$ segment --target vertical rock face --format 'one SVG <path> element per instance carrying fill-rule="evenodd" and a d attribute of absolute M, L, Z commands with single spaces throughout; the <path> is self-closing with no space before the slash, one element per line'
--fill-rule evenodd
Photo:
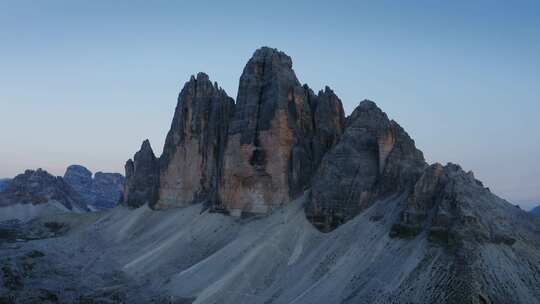
<path fill-rule="evenodd" d="M 228 96 L 224 90 L 218 87 L 217 83 L 212 84 L 207 74 L 199 73 L 196 78 L 192 77 L 190 81 L 186 83 L 179 96 L 178 101 L 171 128 L 167 136 L 163 154 L 160 158 L 160 174 L 159 201 L 155 208 L 164 208 L 182 206 L 193 203 L 204 202 L 213 202 L 217 196 L 219 177 L 221 173 L 224 151 L 227 140 L 229 122 L 234 110 L 234 100 Z"/>
<path fill-rule="evenodd" d="M 320 229 L 324 231 L 329 231 L 348 220 L 352 218 L 369 205 L 375 198 L 409 191 L 421 174 L 426 165 L 422 152 L 415 148 L 414 142 L 396 122 L 389 120 L 385 113 L 378 108 L 375 103 L 365 100 L 359 105 L 347 120 L 347 126 L 341 141 L 325 155 L 313 180 L 311 198 L 310 202 L 306 207 L 306 214 L 309 220 Z"/>
<path fill-rule="evenodd" d="M 220 206 L 237 215 L 243 212 L 264 213 L 273 208 L 284 204 L 295 198 L 309 185 L 313 168 L 317 167 L 317 160 L 327 147 L 336 142 L 342 131 L 344 118 L 341 103 L 337 97 L 328 89 L 316 96 L 305 86 L 301 86 L 292 68 L 292 61 L 289 56 L 274 49 L 264 47 L 256 51 L 245 67 L 241 77 L 234 117 L 230 125 L 228 142 L 225 150 L 223 172 L 219 194 Z M 336 130 L 326 129 L 331 124 L 336 125 Z M 320 111 L 316 112 L 319 99 L 321 104 Z M 330 108 L 332 112 L 323 112 Z"/>
<path fill-rule="evenodd" d="M 289 202 L 304 192 L 310 186 L 312 177 L 324 154 L 338 142 L 344 130 L 345 119 L 341 101 L 328 86 L 316 95 L 307 85 L 301 86 L 292 68 L 292 61 L 289 56 L 274 49 L 264 47 L 256 51 L 245 67 L 240 80 L 237 103 L 203 73 L 191 78 L 184 86 L 180 93 L 171 128 L 167 136 L 163 152 L 158 161 L 159 167 L 155 170 L 149 155 L 145 164 L 160 176 L 156 195 L 136 199 L 135 207 L 147 199 L 155 209 L 162 209 L 203 202 L 213 206 L 214 210 L 224 210 L 238 215 L 243 212 L 264 213 L 276 206 Z M 139 191 L 137 185 L 127 185 L 136 179 L 144 186 L 154 185 L 155 177 L 136 176 L 136 161 L 126 163 L 126 192 Z M 149 188 L 145 188 L 144 193 L 154 193 Z M 126 193 L 125 197 L 133 197 L 132 193 Z"/>
<path fill-rule="evenodd" d="M 121 199 L 124 185 L 124 177 L 118 173 L 108 173 L 98 172 L 93 176 L 92 172 L 83 166 L 77 165 L 70 165 L 67 169 L 64 175 L 64 179 L 79 195 L 83 197 L 87 204 L 97 209 L 113 208 Z"/>
<path fill-rule="evenodd" d="M 148 140 L 145 140 L 142 145 L 140 150 L 135 154 L 134 158 L 127 161 L 125 167 L 125 181 L 123 199 L 123 204 L 124 204 L 130 207 L 139 207 L 145 204 L 152 206 L 156 203 L 158 198 L 159 176 L 159 165 Z"/>
<path fill-rule="evenodd" d="M 343 133 L 345 126 L 345 119 L 344 112 L 341 100 L 337 97 L 333 91 L 327 86 L 324 91 L 320 90 L 317 96 L 311 95 L 310 100 L 310 104 L 313 110 L 313 121 L 315 133 L 313 140 L 313 154 L 314 162 L 318 168 L 318 166 L 326 153 L 338 143 Z"/>
<path fill-rule="evenodd" d="M 292 147 L 289 172 L 289 192 L 293 198 L 311 186 L 311 180 L 323 157 L 340 139 L 344 129 L 345 123 L 344 113 L 341 101 L 329 87 L 315 95 L 311 89 L 306 85 L 303 86 L 305 97 L 302 97 L 302 103 L 301 112 L 294 107 L 291 115 L 296 122 L 295 135 L 295 141 Z"/>

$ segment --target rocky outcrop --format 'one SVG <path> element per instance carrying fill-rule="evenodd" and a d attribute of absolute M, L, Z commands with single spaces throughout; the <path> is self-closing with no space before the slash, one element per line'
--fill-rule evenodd
<path fill-rule="evenodd" d="M 229 136 L 224 157 L 223 173 L 221 177 L 219 197 L 220 207 L 237 215 L 243 213 L 265 213 L 275 207 L 288 203 L 302 193 L 309 186 L 314 168 L 318 167 L 318 161 L 323 153 L 337 141 L 342 132 L 344 120 L 341 103 L 331 90 L 327 89 L 316 96 L 307 86 L 301 86 L 292 68 L 292 59 L 284 53 L 270 48 L 264 47 L 256 51 L 245 67 L 241 76 L 234 117 L 229 128 Z"/>
<path fill-rule="evenodd" d="M 160 159 L 160 172 L 159 201 L 155 208 L 163 208 L 183 206 L 194 203 L 205 202 L 213 202 L 217 197 L 220 176 L 222 169 L 223 155 L 227 140 L 229 122 L 232 116 L 234 108 L 234 100 L 227 95 L 217 84 L 210 81 L 208 75 L 201 73 L 192 78 L 184 86 L 180 93 L 171 128 L 167 136 L 163 153 Z"/>
<path fill-rule="evenodd" d="M 84 200 L 71 186 L 64 181 L 62 177 L 56 177 L 41 169 L 35 170 L 28 170 L 12 179 L 6 189 L 0 193 L 0 207 L 8 206 L 18 204 L 28 204 L 37 205 L 49 203 L 55 203 L 60 204 L 68 210 L 77 211 L 89 211 L 88 207 L 85 205 Z"/>
<path fill-rule="evenodd" d="M 152 206 L 157 203 L 159 182 L 159 166 L 158 159 L 156 158 L 148 140 L 145 140 L 140 149 L 134 156 L 133 160 L 129 159 L 125 165 L 125 181 L 123 197 L 123 204 L 133 208 L 139 207 L 145 204 Z"/>
<path fill-rule="evenodd" d="M 337 145 L 325 155 L 313 180 L 310 200 L 306 207 L 306 214 L 308 218 L 315 226 L 324 231 L 330 231 L 345 222 L 351 219 L 377 199 L 393 195 L 407 194 L 420 176 L 426 165 L 422 152 L 416 149 L 414 142 L 402 128 L 395 122 L 388 119 L 387 115 L 378 108 L 374 102 L 366 100 L 362 102 L 347 119 L 347 125 L 344 135 Z"/>
<path fill-rule="evenodd" d="M 85 201 L 89 205 L 96 209 L 104 209 L 114 207 L 121 200 L 124 184 L 124 177 L 118 173 L 110 173 L 96 172 L 94 176 L 91 171 L 84 167 L 79 165 L 70 165 L 67 169 L 64 175 L 64 179 Z"/>
<path fill-rule="evenodd" d="M 438 164 L 432 165 L 425 170 L 422 176 L 415 185 L 413 194 L 408 197 L 406 205 L 397 223 L 393 225 L 390 235 L 394 237 L 414 237 L 423 231 L 427 231 L 429 240 L 451 246 L 455 245 L 466 240 L 477 243 L 491 242 L 492 243 L 512 245 L 515 241 L 511 228 L 507 227 L 501 222 L 497 222 L 487 215 L 498 206 L 511 205 L 494 195 L 479 181 L 475 179 L 473 173 L 463 171 L 460 166 L 450 163 L 445 166 Z"/>

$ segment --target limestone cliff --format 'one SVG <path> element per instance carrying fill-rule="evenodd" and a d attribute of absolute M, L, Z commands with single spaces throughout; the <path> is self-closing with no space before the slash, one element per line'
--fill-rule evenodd
<path fill-rule="evenodd" d="M 358 106 L 347 120 L 347 125 L 343 137 L 336 146 L 325 155 L 313 180 L 310 201 L 306 206 L 306 215 L 311 222 L 323 231 L 329 231 L 351 219 L 377 199 L 390 195 L 407 194 L 420 176 L 426 164 L 422 152 L 416 149 L 414 142 L 397 123 L 388 119 L 387 115 L 378 108 L 374 102 L 366 100 Z"/>
<path fill-rule="evenodd" d="M 292 68 L 292 59 L 284 53 L 270 48 L 264 47 L 257 50 L 244 68 L 240 81 L 235 114 L 229 129 L 229 137 L 225 151 L 223 172 L 219 195 L 220 206 L 238 216 L 241 212 L 254 213 L 265 213 L 273 208 L 287 203 L 302 193 L 309 186 L 313 172 L 324 152 L 337 142 L 344 126 L 344 115 L 340 101 L 329 88 L 315 96 L 307 86 L 301 86 Z"/>
<path fill-rule="evenodd" d="M 228 125 L 234 109 L 234 100 L 227 95 L 216 83 L 212 84 L 207 74 L 199 73 L 196 78 L 192 77 L 184 86 L 180 93 L 172 124 L 166 139 L 163 153 L 160 159 L 160 173 L 159 200 L 156 208 L 176 207 L 199 202 L 212 202 L 216 200 L 221 171 L 224 151 L 226 145 L 228 132 Z"/>

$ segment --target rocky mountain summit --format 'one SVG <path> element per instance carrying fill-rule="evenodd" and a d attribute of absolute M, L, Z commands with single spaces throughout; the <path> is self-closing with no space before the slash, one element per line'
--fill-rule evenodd
<path fill-rule="evenodd" d="M 319 231 L 338 238 L 355 226 L 374 231 L 379 241 L 358 231 L 359 236 L 350 240 L 376 246 L 375 252 L 384 247 L 394 248 L 394 258 L 411 246 L 415 247 L 415 259 L 407 262 L 405 269 L 395 266 L 408 274 L 390 287 L 391 295 L 363 281 L 366 274 L 350 274 L 350 290 L 342 290 L 340 303 L 359 302 L 470 303 L 514 303 L 540 299 L 540 264 L 540 222 L 530 215 L 496 196 L 469 172 L 454 164 L 428 164 L 413 140 L 397 122 L 390 119 L 373 101 L 361 101 L 351 115 L 345 117 L 341 101 L 328 86 L 316 94 L 306 85 L 301 85 L 294 72 L 291 58 L 279 50 L 263 47 L 255 52 L 244 68 L 240 81 L 236 103 L 203 72 L 192 77 L 180 92 L 173 120 L 162 155 L 157 159 L 146 140 L 139 152 L 126 165 L 126 189 L 124 199 L 126 205 L 136 208 L 146 204 L 153 209 L 185 208 L 200 203 L 203 209 L 243 217 L 256 214 L 269 216 L 301 199 L 304 218 Z M 384 280 L 382 273 L 391 269 L 376 269 L 363 265 L 371 274 Z M 315 298 L 299 295 L 293 302 L 318 303 Z M 326 277 L 316 284 L 332 286 L 340 283 Z M 338 256 L 346 254 L 331 246 L 343 246 L 336 243 L 327 248 Z M 283 290 L 275 294 L 277 299 L 291 299 L 282 295 Z M 387 258 L 382 254 L 370 258 L 381 261 Z M 207 286 L 200 286 L 205 300 Z M 189 280 L 189 275 L 184 272 L 178 276 Z M 228 299 L 240 298 L 218 293 Z M 238 292 L 249 292 L 238 286 Z"/>
<path fill-rule="evenodd" d="M 239 91 L 236 104 L 217 83 L 212 83 L 207 74 L 201 73 L 189 80 L 181 91 L 171 127 L 165 145 L 163 154 L 159 159 L 159 180 L 151 175 L 144 183 L 148 188 L 158 187 L 158 195 L 146 200 L 152 208 L 161 209 L 203 203 L 215 210 L 237 215 L 255 213 L 266 213 L 299 197 L 310 187 L 311 179 L 324 154 L 338 142 L 345 126 L 344 111 L 340 100 L 328 86 L 316 95 L 307 85 L 301 85 L 293 71 L 291 58 L 282 52 L 265 47 L 256 51 L 245 67 L 240 80 Z M 148 166 L 152 167 L 153 157 L 148 157 Z M 128 192 L 124 200 L 129 203 L 131 199 Z M 130 169 L 132 160 L 127 162 L 126 168 Z"/>
<path fill-rule="evenodd" d="M 63 178 L 65 182 L 69 184 L 84 200 L 86 204 L 98 210 L 102 209 L 113 208 L 121 200 L 124 186 L 124 177 L 118 173 L 109 173 L 97 172 L 93 175 L 91 171 L 84 167 L 79 165 L 72 165 L 67 168 Z"/>
<path fill-rule="evenodd" d="M 185 84 L 178 98 L 178 103 L 170 130 L 167 135 L 163 154 L 160 158 L 160 171 L 159 196 L 156 208 L 160 209 L 187 205 L 200 202 L 213 201 L 217 199 L 219 180 L 223 165 L 224 151 L 227 141 L 228 127 L 234 108 L 234 102 L 217 83 L 212 83 L 207 74 L 199 73 Z"/>

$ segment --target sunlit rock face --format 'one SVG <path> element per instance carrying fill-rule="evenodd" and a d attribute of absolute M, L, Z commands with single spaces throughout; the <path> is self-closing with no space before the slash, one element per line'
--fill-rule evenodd
<path fill-rule="evenodd" d="M 145 140 L 140 149 L 135 155 L 133 159 L 129 159 L 125 165 L 125 178 L 124 191 L 122 203 L 132 208 L 136 208 L 146 204 L 153 206 L 157 202 L 159 182 L 159 166 L 157 158 L 156 158 L 148 140 Z"/>
<path fill-rule="evenodd" d="M 275 207 L 284 205 L 300 195 L 309 186 L 313 172 L 318 165 L 322 154 L 338 141 L 344 127 L 344 117 L 341 101 L 328 89 L 316 95 L 306 86 L 301 86 L 292 68 L 292 59 L 284 53 L 270 48 L 264 47 L 257 50 L 244 68 L 240 81 L 234 117 L 229 128 L 229 137 L 225 151 L 217 209 L 224 209 L 235 215 L 243 213 L 265 213 Z"/>
<path fill-rule="evenodd" d="M 408 135 L 396 122 L 389 120 L 386 114 L 378 108 L 373 101 L 364 100 L 347 119 L 347 124 L 344 135 L 339 143 L 325 155 L 313 180 L 311 198 L 310 202 L 306 206 L 306 215 L 315 226 L 324 231 L 329 231 L 351 219 L 377 199 L 387 196 L 408 193 L 426 166 L 422 152 L 416 149 L 414 142 Z"/>
<path fill-rule="evenodd" d="M 229 121 L 233 113 L 234 105 L 234 100 L 228 96 L 225 91 L 210 81 L 208 75 L 200 72 L 197 77 L 193 77 L 186 83 L 180 93 L 172 124 L 166 139 L 163 153 L 160 159 L 160 173 L 159 200 L 156 209 L 183 206 L 194 203 L 205 202 L 212 202 L 216 199 L 219 183 L 224 151 L 227 139 Z"/>

